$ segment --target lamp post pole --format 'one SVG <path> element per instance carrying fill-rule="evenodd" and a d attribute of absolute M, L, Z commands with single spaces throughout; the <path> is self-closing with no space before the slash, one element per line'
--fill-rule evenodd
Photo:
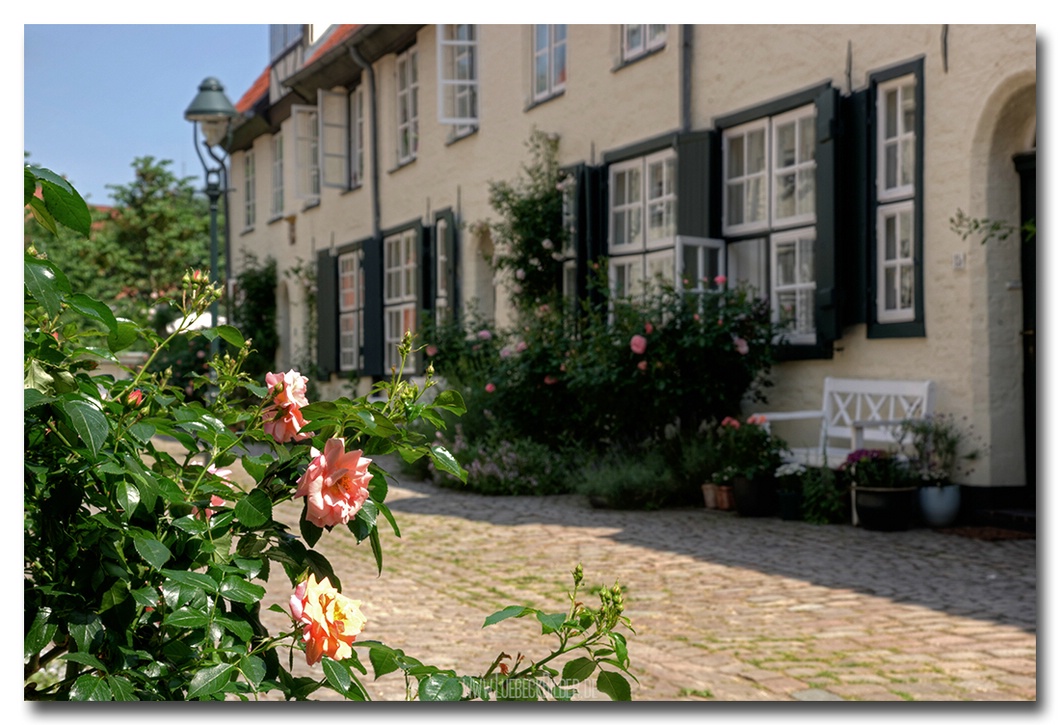
<path fill-rule="evenodd" d="M 218 202 L 224 190 L 221 182 L 226 162 L 215 154 L 214 147 L 229 137 L 232 120 L 237 117 L 238 113 L 225 94 L 223 87 L 216 78 L 208 77 L 199 86 L 198 93 L 184 113 L 185 119 L 193 123 L 193 134 L 195 149 L 204 169 L 206 185 L 205 189 L 209 202 L 210 228 L 210 284 L 216 286 L 218 282 L 218 225 L 217 220 Z M 212 329 L 218 325 L 218 300 L 213 300 L 210 308 Z M 216 165 L 211 167 L 202 153 L 198 133 L 201 125 L 203 135 L 202 145 Z M 219 338 L 211 339 L 211 357 L 216 355 L 219 349 Z"/>

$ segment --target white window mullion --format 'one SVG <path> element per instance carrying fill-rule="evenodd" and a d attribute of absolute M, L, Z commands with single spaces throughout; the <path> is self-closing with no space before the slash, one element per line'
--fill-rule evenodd
<path fill-rule="evenodd" d="M 295 129 L 296 196 L 307 203 L 318 201 L 320 192 L 320 181 L 318 148 L 319 144 L 317 116 L 317 109 L 312 106 L 292 106 L 292 117 Z"/>

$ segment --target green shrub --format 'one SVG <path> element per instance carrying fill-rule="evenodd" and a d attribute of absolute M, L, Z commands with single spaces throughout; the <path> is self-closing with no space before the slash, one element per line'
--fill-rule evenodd
<path fill-rule="evenodd" d="M 623 451 L 609 454 L 582 468 L 577 475 L 576 491 L 589 497 L 594 505 L 615 509 L 639 509 L 654 510 L 670 504 L 679 498 L 681 486 L 662 453 L 654 452 L 639 455 L 635 452 Z"/>

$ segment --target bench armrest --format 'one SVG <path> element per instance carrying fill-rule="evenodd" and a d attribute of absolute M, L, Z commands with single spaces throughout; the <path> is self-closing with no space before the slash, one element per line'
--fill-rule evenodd
<path fill-rule="evenodd" d="M 797 420 L 817 418 L 823 418 L 823 410 L 808 410 L 806 411 L 782 412 L 766 412 L 756 413 L 756 415 L 764 416 L 767 422 Z"/>

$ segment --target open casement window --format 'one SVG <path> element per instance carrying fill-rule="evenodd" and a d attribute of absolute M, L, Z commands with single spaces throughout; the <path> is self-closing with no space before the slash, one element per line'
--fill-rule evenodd
<path fill-rule="evenodd" d="M 413 225 L 386 233 L 383 238 L 383 368 L 388 372 L 400 364 L 398 348 L 406 332 L 416 333 L 421 308 L 423 232 L 422 224 L 417 222 Z M 411 373 L 418 369 L 415 352 L 407 357 L 404 372 Z"/>
<path fill-rule="evenodd" d="M 320 157 L 318 163 L 322 173 L 322 184 L 328 187 L 346 189 L 349 183 L 348 174 L 348 105 L 347 94 L 319 89 L 318 93 L 319 123 L 318 136 L 321 141 L 318 145 Z"/>
<path fill-rule="evenodd" d="M 364 251 L 362 245 L 354 249 L 337 255 L 338 279 L 338 336 L 339 370 L 344 373 L 357 372 L 364 368 L 363 352 L 365 339 L 365 286 Z"/>
<path fill-rule="evenodd" d="M 455 216 L 452 209 L 444 209 L 434 213 L 434 228 L 431 237 L 433 260 L 433 274 L 431 280 L 435 319 L 436 323 L 441 324 L 459 319 L 459 303 L 458 272 L 459 266 Z"/>
<path fill-rule="evenodd" d="M 677 153 L 671 148 L 648 155 L 612 164 L 609 171 L 610 219 L 608 253 L 610 258 L 611 290 L 617 296 L 639 296 L 664 281 L 674 283 L 674 250 L 677 214 Z"/>
<path fill-rule="evenodd" d="M 782 325 L 782 356 L 790 358 L 816 358 L 832 356 L 831 342 L 839 337 L 836 249 L 836 146 L 838 93 L 829 86 L 823 86 L 720 119 L 721 158 L 712 175 L 720 181 L 721 199 L 720 230 L 727 243 L 726 258 L 728 285 L 747 284 L 770 302 L 774 321 Z"/>
<path fill-rule="evenodd" d="M 297 105 L 292 107 L 292 117 L 295 133 L 296 196 L 306 204 L 312 204 L 319 201 L 321 184 L 320 174 L 319 135 L 318 115 L 316 106 Z"/>
<path fill-rule="evenodd" d="M 244 229 L 252 229 L 256 220 L 256 188 L 255 157 L 253 149 L 244 152 Z"/>
<path fill-rule="evenodd" d="M 869 113 L 871 148 L 869 178 L 874 181 L 874 192 L 871 196 L 869 262 L 868 338 L 924 336 L 922 211 L 923 165 L 923 60 L 919 59 L 870 75 Z"/>
<path fill-rule="evenodd" d="M 365 150 L 365 95 L 363 86 L 359 86 L 350 93 L 348 98 L 349 106 L 349 188 L 354 188 L 363 184 L 364 174 Z"/>
<path fill-rule="evenodd" d="M 279 217 L 283 215 L 284 209 L 284 146 L 282 133 L 278 133 L 273 136 L 272 143 L 272 189 L 270 213 L 272 217 Z"/>
<path fill-rule="evenodd" d="M 438 118 L 440 123 L 455 126 L 458 134 L 473 129 L 478 123 L 478 71 L 477 30 L 476 25 L 437 25 L 438 107 Z"/>
<path fill-rule="evenodd" d="M 418 148 L 418 110 L 419 106 L 418 55 L 416 48 L 411 48 L 396 56 L 397 120 L 398 143 L 397 150 L 397 160 L 399 164 L 408 163 L 415 159 Z"/>
<path fill-rule="evenodd" d="M 664 46 L 666 41 L 666 35 L 667 25 L 622 25 L 622 60 L 628 62 Z"/>
<path fill-rule="evenodd" d="M 533 82 L 532 97 L 534 101 L 541 101 L 564 91 L 566 78 L 567 25 L 533 25 L 532 34 L 533 57 L 532 61 L 533 73 Z"/>

